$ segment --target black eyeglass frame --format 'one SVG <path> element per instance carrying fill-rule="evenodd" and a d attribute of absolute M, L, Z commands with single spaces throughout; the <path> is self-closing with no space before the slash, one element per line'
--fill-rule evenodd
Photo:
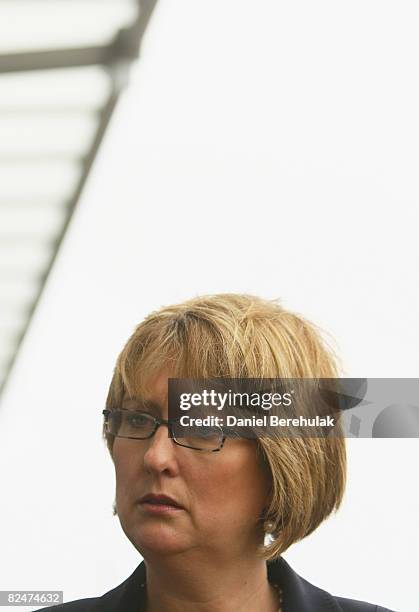
<path fill-rule="evenodd" d="M 152 438 L 155 434 L 161 425 L 167 425 L 170 435 L 170 436 L 174 443 L 182 447 L 202 452 L 218 452 L 223 448 L 226 438 L 221 427 L 219 427 L 222 437 L 219 447 L 215 449 L 204 449 L 180 443 L 176 438 L 173 431 L 173 425 L 179 421 L 168 420 L 156 417 L 148 413 L 140 411 L 126 410 L 121 408 L 112 410 L 105 409 L 101 412 L 104 417 L 104 424 L 107 428 L 109 422 L 108 418 L 110 414 L 118 412 L 126 413 L 130 412 L 131 413 L 146 415 L 149 419 L 154 421 L 154 429 L 147 437 L 129 436 L 123 436 L 107 431 L 108 434 L 117 437 L 128 439 L 143 440 Z"/>

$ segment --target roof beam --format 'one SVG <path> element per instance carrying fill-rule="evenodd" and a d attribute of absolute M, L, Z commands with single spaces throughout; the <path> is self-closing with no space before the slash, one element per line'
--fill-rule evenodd
<path fill-rule="evenodd" d="M 132 26 L 119 31 L 110 45 L 94 46 L 80 48 L 52 49 L 40 51 L 30 51 L 10 54 L 0 55 L 0 74 L 68 68 L 83 67 L 94 65 L 110 65 L 114 62 L 120 60 L 133 61 L 139 54 L 141 40 L 156 4 L 158 0 L 139 0 L 139 17 Z"/>
<path fill-rule="evenodd" d="M 139 54 L 141 41 L 157 1 L 158 0 L 139 0 L 139 12 L 137 20 L 132 27 L 120 30 L 111 44 L 107 47 L 100 46 L 75 49 L 65 49 L 0 55 L 0 74 L 26 71 L 97 65 L 111 66 L 121 61 L 132 62 Z M 39 286 L 35 298 L 26 312 L 27 316 L 26 323 L 15 339 L 15 349 L 10 359 L 5 363 L 2 377 L 0 371 L 0 396 L 4 390 L 10 373 L 16 361 L 17 355 L 31 322 L 32 316 L 39 302 L 49 275 L 57 256 L 60 247 L 79 201 L 83 189 L 120 95 L 121 87 L 117 80 L 117 71 L 111 71 L 113 87 L 105 105 L 100 112 L 100 119 L 94 140 L 84 160 L 83 168 L 79 181 L 71 198 L 67 205 L 67 216 L 59 233 L 54 242 L 52 253 L 49 262 L 39 279 Z"/>

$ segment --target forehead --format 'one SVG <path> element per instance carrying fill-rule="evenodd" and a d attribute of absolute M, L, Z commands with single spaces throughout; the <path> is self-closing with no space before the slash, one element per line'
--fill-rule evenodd
<path fill-rule="evenodd" d="M 131 392 L 126 390 L 123 397 L 123 403 L 137 403 L 154 405 L 162 407 L 162 408 L 167 405 L 168 391 L 168 384 L 169 374 L 167 371 L 163 370 L 153 377 L 152 376 L 144 388 L 138 389 L 134 388 Z"/>

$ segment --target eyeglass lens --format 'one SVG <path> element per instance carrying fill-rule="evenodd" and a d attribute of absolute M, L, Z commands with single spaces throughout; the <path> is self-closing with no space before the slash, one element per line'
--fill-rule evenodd
<path fill-rule="evenodd" d="M 108 416 L 107 425 L 109 433 L 116 436 L 129 438 L 144 439 L 149 438 L 155 433 L 157 422 L 153 416 L 149 414 L 130 410 L 112 410 Z M 179 445 L 184 446 L 198 450 L 215 450 L 221 447 L 223 439 L 223 433 L 220 427 L 183 426 L 178 422 L 172 423 L 172 431 L 174 439 Z"/>

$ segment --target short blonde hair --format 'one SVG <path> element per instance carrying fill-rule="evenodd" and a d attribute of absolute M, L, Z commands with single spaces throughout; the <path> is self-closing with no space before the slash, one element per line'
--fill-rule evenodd
<path fill-rule="evenodd" d="M 338 376 L 338 359 L 318 328 L 301 316 L 286 310 L 276 301 L 269 301 L 251 295 L 233 294 L 218 294 L 198 297 L 179 304 L 166 307 L 150 314 L 135 330 L 118 357 L 106 402 L 107 409 L 112 409 L 120 405 L 124 395 L 133 396 L 147 394 L 147 383 L 164 367 L 169 366 L 173 377 L 182 378 L 209 378 L 222 377 L 245 378 L 334 378 Z M 260 552 L 266 560 L 277 558 L 292 544 L 310 534 L 341 504 L 346 480 L 346 451 L 344 437 L 291 438 L 271 437 L 257 439 L 258 447 L 271 472 L 272 482 L 270 503 L 263 517 L 265 533 L 269 533 L 270 543 Z M 113 436 L 103 431 L 112 456 Z"/>

